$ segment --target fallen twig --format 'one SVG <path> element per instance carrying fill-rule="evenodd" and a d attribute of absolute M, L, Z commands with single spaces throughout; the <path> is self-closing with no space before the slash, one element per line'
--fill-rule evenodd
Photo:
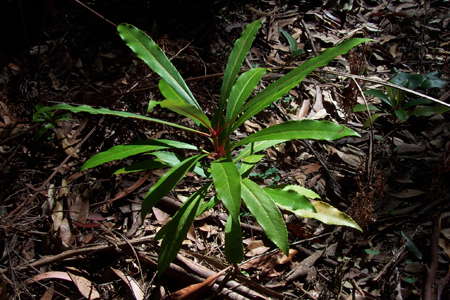
<path fill-rule="evenodd" d="M 115 245 L 107 244 L 103 244 L 91 246 L 75 249 L 65 251 L 55 255 L 50 256 L 46 256 L 33 262 L 24 264 L 14 267 L 14 270 L 23 270 L 31 268 L 45 265 L 76 256 L 79 255 L 88 253 L 93 252 L 103 251 L 117 248 L 118 247 L 122 248 L 131 245 L 140 244 L 152 241 L 154 241 L 154 235 L 146 236 L 126 241 L 119 242 Z M 7 269 L 0 269 L 0 273 L 3 273 L 7 271 Z"/>
<path fill-rule="evenodd" d="M 430 248 L 431 256 L 431 262 L 429 267 L 425 284 L 424 293 L 424 300 L 432 300 L 436 299 L 436 277 L 438 266 L 438 243 L 441 225 L 441 216 L 436 217 L 438 218 L 434 218 L 433 225 L 431 243 L 431 250 Z"/>

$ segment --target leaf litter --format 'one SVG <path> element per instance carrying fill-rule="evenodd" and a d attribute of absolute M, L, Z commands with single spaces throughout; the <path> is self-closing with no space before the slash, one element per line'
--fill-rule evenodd
<path fill-rule="evenodd" d="M 285 119 L 325 119 L 346 122 L 361 132 L 362 138 L 346 138 L 334 143 L 291 143 L 269 149 L 270 156 L 256 166 L 255 172 L 269 176 L 261 180 L 268 185 L 300 185 L 318 192 L 324 207 L 328 203 L 347 213 L 364 229 L 363 233 L 343 227 L 333 227 L 284 211 L 291 242 L 289 257 L 278 253 L 249 216 L 241 216 L 244 233 L 254 243 L 246 249 L 246 261 L 239 266 L 241 272 L 206 282 L 201 289 L 220 299 L 269 298 L 352 299 L 353 295 L 370 299 L 419 299 L 431 279 L 434 296 L 449 294 L 449 207 L 450 137 L 448 113 L 401 122 L 384 115 L 369 128 L 364 127 L 367 112 L 353 113 L 351 107 L 356 103 L 380 106 L 379 98 L 362 97 L 354 81 L 326 71 L 360 75 L 387 81 L 397 70 L 423 74 L 440 70 L 444 79 L 449 80 L 447 41 L 449 20 L 444 0 L 422 4 L 416 1 L 391 1 L 386 5 L 378 1 L 343 1 L 327 4 L 266 1 L 250 2 L 244 5 L 227 6 L 218 11 L 212 27 L 216 31 L 199 39 L 172 33 L 160 36 L 158 41 L 181 69 L 202 104 L 211 103 L 209 91 L 219 83 L 214 77 L 207 80 L 202 76 L 222 72 L 224 56 L 243 25 L 257 18 L 263 18 L 263 28 L 247 61 L 248 66 L 267 66 L 276 72 L 285 72 L 318 51 L 351 36 L 372 38 L 374 42 L 315 74 L 256 119 L 246 122 L 240 135 L 245 136 L 269 124 L 277 124 Z M 133 244 L 135 239 L 155 234 L 181 204 L 178 199 L 186 196 L 200 177 L 193 173 L 173 195 L 169 195 L 145 220 L 139 220 L 140 201 L 158 175 L 127 174 L 110 178 L 111 166 L 79 173 L 80 164 L 94 153 L 120 143 L 129 143 L 139 136 L 191 140 L 162 127 L 145 127 L 137 121 L 80 118 L 56 123 L 44 140 L 36 141 L 30 115 L 35 104 L 66 99 L 77 103 L 143 111 L 147 100 L 156 98 L 156 76 L 119 48 L 107 46 L 110 41 L 100 39 L 92 45 L 74 35 L 68 41 L 52 31 L 40 44 L 32 45 L 29 54 L 15 57 L 0 71 L 0 145 L 1 185 L 8 188 L 0 190 L 2 236 L 5 241 L 1 260 L 2 294 L 12 299 L 17 291 L 26 296 L 38 295 L 51 299 L 55 294 L 70 297 L 127 299 L 123 283 L 136 299 L 169 294 L 225 270 L 223 247 L 224 241 L 222 212 L 211 212 L 195 221 L 184 246 L 186 259 L 193 259 L 212 273 L 177 260 L 167 278 L 155 278 L 155 264 L 141 258 L 142 252 L 156 259 L 159 248 L 157 241 Z M 14 274 L 14 267 L 67 252 L 65 257 L 42 265 L 38 271 L 24 267 Z M 88 248 L 97 245 L 112 245 L 107 252 L 90 252 L 70 256 L 71 250 Z M 436 89 L 424 92 L 448 102 L 448 92 Z M 281 30 L 287 32 L 304 52 L 297 55 Z M 377 83 L 356 79 L 362 89 L 381 88 Z M 220 288 L 224 281 L 234 282 L 248 289 Z M 80 148 L 76 147 L 95 125 L 98 129 Z M 82 26 L 87 33 L 93 24 L 70 22 L 63 26 Z M 25 288 L 17 284 L 30 278 L 39 281 L 43 286 L 34 283 Z M 429 224 L 438 217 L 441 224 L 437 230 Z M 121 283 L 107 275 L 111 269 L 121 279 Z M 32 190 L 48 178 L 43 190 Z M 62 285 L 57 278 L 72 282 L 74 286 Z M 48 77 L 39 72 L 36 66 L 48 70 Z M 169 114 L 156 107 L 153 114 Z M 136 281 L 142 271 L 144 282 Z M 262 80 L 266 86 L 272 78 Z M 111 40 L 111 33 L 103 33 Z M 437 237 L 433 248 L 432 237 Z"/>

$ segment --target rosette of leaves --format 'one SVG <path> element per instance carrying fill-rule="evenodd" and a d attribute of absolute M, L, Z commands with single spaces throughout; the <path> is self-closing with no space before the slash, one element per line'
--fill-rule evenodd
<path fill-rule="evenodd" d="M 422 98 L 410 98 L 406 92 L 392 87 L 386 86 L 385 90 L 379 89 L 372 89 L 365 91 L 366 95 L 375 97 L 381 100 L 381 105 L 369 105 L 368 108 L 372 112 L 371 119 L 367 120 L 365 125 L 368 126 L 381 116 L 393 116 L 395 120 L 402 122 L 407 121 L 411 116 L 419 117 L 430 116 L 443 113 L 449 111 L 449 107 L 440 104 L 436 104 L 429 100 Z M 442 88 L 446 86 L 446 81 L 442 80 L 438 72 L 431 72 L 425 75 L 410 73 L 398 72 L 388 81 L 394 84 L 413 90 L 425 90 Z M 357 104 L 353 109 L 354 112 L 362 112 L 367 110 L 366 106 L 362 104 Z"/>
<path fill-rule="evenodd" d="M 193 128 L 139 114 L 81 105 L 59 104 L 41 109 L 45 111 L 65 110 L 137 119 L 167 125 L 201 136 L 210 141 L 211 151 L 199 150 L 196 146 L 172 140 L 151 140 L 135 144 L 116 146 L 95 155 L 84 163 L 83 170 L 95 167 L 105 163 L 130 157 L 145 156 L 144 160 L 138 160 L 130 166 L 119 169 L 116 173 L 138 172 L 167 165 L 168 171 L 152 185 L 142 201 L 142 216 L 147 215 L 151 208 L 174 188 L 191 169 L 204 178 L 205 184 L 192 194 L 172 218 L 158 233 L 156 238 L 162 240 L 159 258 L 159 271 L 164 272 L 175 257 L 195 217 L 221 202 L 228 212 L 228 219 L 225 226 L 225 254 L 230 263 L 237 263 L 243 259 L 242 235 L 240 223 L 240 212 L 244 205 L 253 216 L 271 241 L 284 252 L 288 253 L 288 233 L 280 209 L 291 211 L 300 216 L 315 218 L 329 224 L 346 225 L 360 230 L 359 226 L 349 217 L 326 203 L 315 200 L 316 195 L 307 195 L 300 187 L 264 188 L 247 177 L 252 169 L 263 157 L 262 152 L 269 147 L 294 139 L 333 140 L 348 136 L 358 136 L 357 132 L 344 126 L 327 121 L 306 120 L 286 122 L 263 129 L 240 140 L 231 140 L 230 135 L 245 122 L 284 96 L 295 87 L 312 71 L 327 64 L 334 58 L 347 52 L 354 47 L 369 40 L 360 38 L 348 40 L 306 61 L 300 66 L 281 77 L 254 96 L 253 92 L 268 70 L 264 68 L 254 68 L 241 73 L 242 64 L 262 23 L 258 20 L 246 26 L 241 36 L 235 43 L 227 62 L 220 91 L 220 96 L 215 112 L 211 117 L 207 116 L 180 74 L 160 48 L 147 34 L 130 24 L 121 24 L 117 27 L 120 36 L 134 53 L 161 77 L 159 88 L 164 100 L 151 102 L 150 106 L 157 105 L 193 120 L 199 127 Z M 184 149 L 199 153 L 180 159 L 171 149 Z"/>

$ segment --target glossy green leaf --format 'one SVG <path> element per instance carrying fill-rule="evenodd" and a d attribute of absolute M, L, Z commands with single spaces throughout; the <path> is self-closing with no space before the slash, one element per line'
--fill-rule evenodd
<path fill-rule="evenodd" d="M 284 197 L 284 199 L 280 197 L 272 191 L 269 191 L 269 194 L 278 206 L 295 214 L 300 217 L 311 218 L 315 219 L 329 225 L 337 225 L 351 227 L 356 229 L 362 231 L 359 225 L 349 216 L 347 214 L 324 202 L 315 200 L 308 200 L 309 204 L 308 206 L 304 200 L 298 201 L 292 201 L 290 197 Z M 300 197 L 305 197 L 311 199 L 320 199 L 319 195 L 313 191 L 297 185 L 288 185 L 283 188 L 282 191 L 291 193 L 295 193 Z M 301 207 L 306 204 L 308 209 Z"/>
<path fill-rule="evenodd" d="M 213 162 L 211 165 L 211 173 L 217 194 L 217 195 L 229 212 L 229 216 L 225 228 L 225 253 L 228 260 L 233 263 L 236 263 L 241 261 L 243 257 L 242 236 L 239 217 L 241 202 L 241 180 L 240 175 L 234 163 L 232 162 L 222 161 L 224 162 Z"/>
<path fill-rule="evenodd" d="M 158 259 L 158 270 L 159 274 L 163 273 L 169 266 L 176 256 L 180 248 L 195 217 L 198 208 L 201 201 L 204 196 L 203 190 L 200 190 L 191 196 L 177 212 L 174 216 L 157 234 L 157 240 L 163 236 L 163 240 L 161 246 Z"/>
<path fill-rule="evenodd" d="M 286 254 L 288 253 L 288 233 L 281 213 L 271 198 L 265 193 L 263 189 L 248 178 L 242 180 L 241 188 L 242 192 L 242 198 L 245 204 L 265 232 L 268 238 Z"/>
<path fill-rule="evenodd" d="M 117 111 L 104 108 L 95 108 L 91 106 L 87 105 L 83 105 L 75 106 L 67 104 L 56 104 L 56 105 L 44 107 L 40 110 L 43 112 L 58 110 L 67 110 L 75 113 L 79 113 L 81 112 L 93 114 L 108 115 L 120 117 L 136 119 L 148 121 L 158 123 L 192 132 L 203 135 L 209 136 L 209 134 L 187 127 L 178 124 L 157 119 L 133 113 L 121 111 Z"/>
<path fill-rule="evenodd" d="M 322 198 L 318 194 L 311 190 L 298 185 L 288 185 L 284 187 L 283 188 L 284 191 L 294 192 L 302 196 L 304 196 L 310 199 L 318 199 Z"/>
<path fill-rule="evenodd" d="M 310 200 L 311 204 L 315 207 L 316 212 L 308 211 L 299 209 L 290 211 L 300 217 L 311 218 L 315 219 L 322 222 L 326 224 L 333 225 L 345 226 L 353 228 L 362 231 L 361 227 L 347 214 L 339 210 L 327 203 L 321 201 L 315 200 Z M 283 209 L 289 210 L 289 207 L 283 207 Z"/>
<path fill-rule="evenodd" d="M 147 113 L 152 112 L 155 107 L 159 105 L 161 101 L 151 100 L 149 100 L 147 107 Z"/>
<path fill-rule="evenodd" d="M 266 72 L 266 69 L 262 68 L 256 68 L 248 71 L 240 75 L 233 86 L 230 93 L 227 103 L 226 115 L 225 119 L 225 123 L 231 125 L 239 113 L 241 113 L 242 106 L 249 97 L 256 87 L 259 82 Z"/>
<path fill-rule="evenodd" d="M 213 208 L 214 207 L 220 202 L 217 197 L 212 197 L 207 201 L 203 201 L 200 205 L 197 211 L 196 216 L 200 216 L 202 214 L 206 211 Z"/>
<path fill-rule="evenodd" d="M 153 185 L 145 196 L 143 200 L 142 207 L 142 212 L 143 218 L 147 214 L 152 207 L 164 196 L 168 194 L 175 186 L 185 175 L 191 168 L 193 168 L 198 161 L 208 154 L 200 154 L 188 158 L 173 167 L 169 170 Z"/>
<path fill-rule="evenodd" d="M 301 209 L 303 210 L 315 212 L 315 208 L 307 198 L 303 195 L 301 195 L 293 191 L 290 191 L 279 189 L 264 188 L 264 190 L 270 197 L 280 208 L 289 210 L 290 211 Z"/>
<path fill-rule="evenodd" d="M 181 162 L 179 158 L 177 157 L 175 153 L 171 152 L 163 151 L 155 151 L 157 152 L 153 152 L 150 154 L 154 156 L 158 159 L 157 160 L 168 165 L 168 166 L 173 167 Z M 202 177 L 206 177 L 206 175 L 204 171 L 199 165 L 199 163 L 197 163 L 194 167 L 193 172 L 194 172 Z"/>
<path fill-rule="evenodd" d="M 207 116 L 201 111 L 194 106 L 190 104 L 181 101 L 177 99 L 167 99 L 160 102 L 160 106 L 164 108 L 168 109 L 176 113 L 189 118 L 194 121 L 197 121 L 205 127 L 209 129 L 211 128 L 211 123 Z"/>
<path fill-rule="evenodd" d="M 239 171 L 242 177 L 246 177 L 248 174 L 254 167 L 257 163 L 265 157 L 265 155 L 261 154 L 252 154 L 254 155 L 249 155 L 243 158 L 241 162 L 240 170 Z"/>
<path fill-rule="evenodd" d="M 220 93 L 219 110 L 223 109 L 227 100 L 241 68 L 243 62 L 249 51 L 259 29 L 261 25 L 261 21 L 257 20 L 247 25 L 244 30 L 240 38 L 235 41 L 234 46 L 230 55 L 228 59 L 224 75 Z"/>
<path fill-rule="evenodd" d="M 337 46 L 328 49 L 319 55 L 308 60 L 298 67 L 271 84 L 256 96 L 247 102 L 244 108 L 244 113 L 236 122 L 233 126 L 233 130 L 237 128 L 249 119 L 289 92 L 292 89 L 298 85 L 306 76 L 317 68 L 325 66 L 333 59 L 338 56 L 346 53 L 357 45 L 371 40 L 369 39 L 356 38 L 347 40 Z"/>
<path fill-rule="evenodd" d="M 112 174 L 117 175 L 132 173 L 139 172 L 156 169 L 162 168 L 166 167 L 166 165 L 158 161 L 157 161 L 150 159 L 145 159 L 147 160 L 143 160 L 135 162 L 128 166 L 121 168 L 117 170 Z"/>
<path fill-rule="evenodd" d="M 236 219 L 239 215 L 241 202 L 241 180 L 240 175 L 234 163 L 224 161 L 226 162 L 213 162 L 211 165 L 211 173 L 217 194 L 219 198 L 227 209 L 232 217 Z"/>
<path fill-rule="evenodd" d="M 170 148 L 189 149 L 193 150 L 197 150 L 197 147 L 189 144 L 176 141 L 166 140 L 161 139 L 157 140 L 153 139 L 155 140 L 151 140 L 137 144 L 121 145 L 115 146 L 103 152 L 98 153 L 90 158 L 82 165 L 81 170 L 84 170 L 98 166 L 107 162 L 123 159 L 131 156 L 147 152 L 165 149 Z"/>
<path fill-rule="evenodd" d="M 266 150 L 266 149 L 281 143 L 286 142 L 286 140 L 270 140 L 268 141 L 264 141 L 252 143 L 253 144 L 248 145 L 241 150 L 240 150 L 238 154 L 234 159 L 234 161 L 238 161 L 248 156 L 248 155 L 252 155 L 253 153 L 257 153 Z"/>
<path fill-rule="evenodd" d="M 238 263 L 242 261 L 244 256 L 244 252 L 242 238 L 242 232 L 240 223 L 239 218 L 234 218 L 229 214 L 225 227 L 225 253 L 227 260 L 231 263 Z"/>
<path fill-rule="evenodd" d="M 171 86 L 185 101 L 201 110 L 201 108 L 189 89 L 185 82 L 177 70 L 157 44 L 145 33 L 132 25 L 123 23 L 123 24 L 118 25 L 117 29 L 120 36 L 132 51 L 142 60 L 155 72 Z"/>
<path fill-rule="evenodd" d="M 263 129 L 239 141 L 232 146 L 235 147 L 255 142 L 269 140 L 278 140 L 282 139 L 286 140 L 301 139 L 326 140 L 334 140 L 348 136 L 360 136 L 357 132 L 342 125 L 327 121 L 309 120 L 302 120 L 298 121 L 289 121 Z"/>

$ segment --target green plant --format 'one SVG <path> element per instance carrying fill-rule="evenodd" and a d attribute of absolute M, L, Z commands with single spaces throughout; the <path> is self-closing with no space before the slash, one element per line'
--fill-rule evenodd
<path fill-rule="evenodd" d="M 432 105 L 432 101 L 421 98 L 410 98 L 404 91 L 391 87 L 387 86 L 385 90 L 375 89 L 366 90 L 364 94 L 378 98 L 382 101 L 379 106 L 369 105 L 368 107 L 373 113 L 366 123 L 368 125 L 380 117 L 388 115 L 401 122 L 407 121 L 412 116 L 430 116 L 448 111 L 450 108 L 443 105 L 437 104 Z M 446 84 L 445 80 L 440 79 L 438 72 L 432 72 L 425 75 L 399 72 L 389 82 L 413 90 L 420 89 L 424 90 L 434 88 L 443 88 Z M 367 110 L 366 105 L 358 104 L 353 109 L 354 112 L 361 112 Z"/>
<path fill-rule="evenodd" d="M 242 235 L 239 216 L 242 201 L 264 230 L 269 239 L 284 252 L 288 253 L 288 234 L 279 206 L 300 216 L 314 218 L 329 224 L 346 225 L 360 230 L 359 226 L 348 216 L 323 202 L 315 200 L 319 195 L 295 185 L 282 188 L 263 188 L 247 177 L 252 168 L 265 156 L 259 153 L 276 144 L 295 139 L 333 140 L 348 136 L 359 136 L 356 132 L 346 127 L 327 121 L 290 121 L 267 128 L 236 141 L 230 139 L 230 134 L 248 120 L 284 96 L 316 68 L 326 65 L 335 57 L 344 53 L 369 39 L 352 39 L 327 50 L 318 56 L 310 59 L 297 68 L 291 71 L 248 100 L 255 88 L 266 72 L 265 68 L 254 68 L 239 75 L 242 65 L 262 22 L 256 21 L 246 26 L 242 35 L 235 43 L 227 63 L 216 110 L 211 119 L 204 112 L 179 73 L 155 42 L 143 32 L 130 24 L 119 24 L 118 29 L 119 35 L 138 57 L 160 76 L 159 89 L 165 100 L 153 101 L 150 106 L 158 105 L 193 120 L 206 131 L 137 114 L 82 105 L 59 104 L 43 108 L 42 111 L 65 110 L 131 118 L 154 122 L 182 129 L 210 140 L 212 149 L 199 151 L 196 146 L 172 140 L 150 140 L 136 144 L 115 146 L 92 157 L 83 164 L 82 171 L 105 163 L 138 155 L 145 155 L 156 158 L 139 161 L 116 172 L 120 173 L 139 171 L 164 165 L 170 166 L 169 170 L 149 189 L 142 202 L 142 216 L 146 215 L 156 203 L 179 183 L 188 171 L 193 170 L 205 178 L 206 183 L 191 195 L 170 221 L 157 234 L 156 238 L 162 240 L 159 262 L 159 272 L 164 271 L 175 257 L 188 230 L 197 215 L 221 202 L 228 211 L 229 216 L 225 226 L 225 253 L 230 263 L 237 263 L 243 259 Z M 181 160 L 169 150 L 174 148 L 201 152 Z M 215 197 L 210 197 L 213 185 Z M 202 168 L 198 162 L 207 166 Z"/>
<path fill-rule="evenodd" d="M 42 138 L 50 129 L 57 127 L 57 121 L 63 121 L 70 120 L 69 114 L 65 114 L 59 115 L 54 111 L 50 111 L 46 110 L 42 105 L 39 104 L 35 106 L 35 111 L 32 117 L 32 121 L 38 123 L 42 123 L 42 124 L 35 134 L 35 138 L 38 139 Z"/>
<path fill-rule="evenodd" d="M 294 39 L 292 35 L 291 35 L 286 31 L 282 29 L 280 29 L 281 34 L 283 35 L 288 42 L 290 51 L 292 56 L 294 58 L 304 53 L 304 50 L 299 48 L 298 47 L 297 41 Z"/>

